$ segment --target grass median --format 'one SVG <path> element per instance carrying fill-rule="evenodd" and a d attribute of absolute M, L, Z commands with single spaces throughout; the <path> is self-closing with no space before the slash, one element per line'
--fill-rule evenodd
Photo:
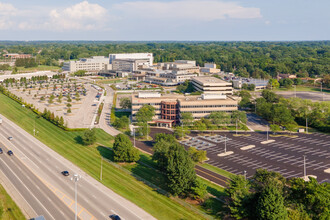
<path fill-rule="evenodd" d="M 38 133 L 37 138 L 45 144 L 66 158 L 74 163 L 95 179 L 99 180 L 101 152 L 97 145 L 89 147 L 79 144 L 79 138 L 83 133 L 83 131 L 65 131 L 55 126 L 51 123 L 42 118 L 37 119 L 36 115 L 28 109 L 24 108 L 14 101 L 0 93 L 0 101 L 1 105 L 0 112 L 32 135 L 34 127 L 34 120 Z M 203 219 L 204 217 L 191 211 L 172 199 L 156 192 L 154 188 L 150 187 L 128 174 L 108 163 L 103 163 L 103 179 L 102 183 L 117 193 L 131 201 L 158 219 Z M 97 129 L 96 133 L 98 142 L 106 146 L 111 146 L 114 138 L 100 129 Z"/>
<path fill-rule="evenodd" d="M 25 217 L 19 208 L 16 204 L 1 185 L 0 186 L 0 219 L 3 220 L 21 219 L 25 219 Z"/>

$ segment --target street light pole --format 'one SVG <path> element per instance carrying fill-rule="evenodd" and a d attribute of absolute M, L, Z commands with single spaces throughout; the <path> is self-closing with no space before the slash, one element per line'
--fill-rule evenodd
<path fill-rule="evenodd" d="M 306 116 L 306 132 L 308 135 L 308 124 L 307 113 Z"/>
<path fill-rule="evenodd" d="M 296 97 L 296 85 L 294 85 L 295 91 L 295 99 Z"/>
<path fill-rule="evenodd" d="M 248 171 L 244 170 L 244 177 L 246 181 L 246 176 L 247 172 Z"/>
<path fill-rule="evenodd" d="M 135 128 L 133 126 L 133 131 L 134 143 L 134 148 L 135 146 Z"/>
<path fill-rule="evenodd" d="M 77 220 L 77 183 L 80 179 L 81 178 L 78 174 L 74 174 L 72 178 L 70 179 L 73 180 L 75 183 L 75 220 Z"/>
<path fill-rule="evenodd" d="M 182 140 L 184 137 L 183 132 L 184 134 L 183 127 L 183 123 L 181 123 L 182 127 Z"/>
<path fill-rule="evenodd" d="M 101 164 L 100 177 L 100 181 L 102 181 L 102 177 L 103 165 L 103 158 L 101 155 Z"/>
<path fill-rule="evenodd" d="M 304 154 L 303 158 L 304 156 L 304 180 L 306 176 L 306 156 Z"/>
<path fill-rule="evenodd" d="M 226 145 L 227 139 L 225 134 L 225 136 L 225 154 L 226 152 Z"/>
<path fill-rule="evenodd" d="M 237 134 L 237 118 L 236 120 L 236 136 Z"/>

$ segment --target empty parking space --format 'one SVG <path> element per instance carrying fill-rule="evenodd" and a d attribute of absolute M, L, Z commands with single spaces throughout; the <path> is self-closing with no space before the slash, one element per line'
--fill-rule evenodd
<path fill-rule="evenodd" d="M 276 142 L 265 144 L 259 143 L 268 139 L 266 133 L 253 133 L 249 136 L 235 136 L 231 133 L 223 133 L 212 136 L 197 136 L 190 140 L 182 143 L 188 146 L 192 146 L 198 149 L 206 150 L 210 160 L 206 162 L 212 165 L 218 167 L 235 174 L 243 174 L 246 170 L 249 178 L 254 175 L 256 169 L 262 168 L 281 173 L 285 178 L 298 177 L 302 177 L 304 168 L 304 155 L 307 172 L 307 175 L 315 175 L 320 182 L 330 178 L 330 174 L 325 172 L 330 166 L 330 138 L 328 135 L 316 133 L 314 134 L 297 134 L 295 138 L 286 136 L 276 137 L 268 137 Z M 230 155 L 222 157 L 216 156 L 225 151 L 225 143 L 227 151 L 233 151 L 234 153 Z M 251 148 L 241 148 L 255 144 L 255 147 Z"/>

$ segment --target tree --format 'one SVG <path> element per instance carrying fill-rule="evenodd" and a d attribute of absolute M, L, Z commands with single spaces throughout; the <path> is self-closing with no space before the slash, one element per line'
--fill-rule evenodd
<path fill-rule="evenodd" d="M 191 188 L 196 179 L 196 174 L 194 169 L 194 165 L 187 152 L 180 144 L 176 143 L 171 145 L 167 154 L 166 180 L 166 184 L 170 192 L 174 195 L 185 195 Z"/>
<path fill-rule="evenodd" d="M 184 112 L 182 113 L 181 114 L 181 119 L 184 126 L 189 126 L 193 123 L 194 119 L 194 118 L 191 112 Z"/>
<path fill-rule="evenodd" d="M 132 103 L 130 99 L 128 98 L 121 98 L 120 101 L 120 106 L 124 109 L 131 109 L 132 105 Z"/>
<path fill-rule="evenodd" d="M 114 160 L 118 162 L 134 162 L 138 161 L 140 157 L 138 149 L 134 148 L 128 136 L 123 134 L 118 134 L 115 138 L 114 145 L 113 143 Z"/>
<path fill-rule="evenodd" d="M 188 153 L 190 157 L 194 162 L 199 163 L 203 162 L 203 161 L 207 160 L 207 152 L 203 150 L 197 150 L 196 148 L 192 147 L 191 146 L 188 150 Z"/>
<path fill-rule="evenodd" d="M 136 119 L 138 122 L 147 123 L 149 121 L 151 121 L 155 114 L 155 108 L 150 105 L 144 105 L 143 107 L 139 109 L 139 110 L 136 114 Z"/>
<path fill-rule="evenodd" d="M 225 112 L 220 111 L 218 112 L 211 112 L 210 116 L 209 114 L 209 120 L 210 118 L 211 122 L 217 126 L 225 125 L 229 123 L 230 123 L 230 116 L 229 114 Z"/>
<path fill-rule="evenodd" d="M 262 190 L 258 199 L 257 205 L 256 208 L 256 214 L 258 218 L 264 220 L 287 219 L 287 212 L 284 203 L 284 199 L 281 191 L 275 185 L 271 184 L 269 184 Z"/>
<path fill-rule="evenodd" d="M 303 83 L 302 79 L 298 78 L 294 78 L 296 79 L 293 79 L 294 85 L 299 85 L 303 84 Z"/>
<path fill-rule="evenodd" d="M 207 128 L 207 126 L 200 120 L 196 121 L 194 123 L 194 127 L 197 131 L 198 130 L 203 133 L 203 130 L 204 132 Z"/>
<path fill-rule="evenodd" d="M 69 102 L 66 106 L 69 108 L 72 107 L 72 106 Z"/>
<path fill-rule="evenodd" d="M 247 123 L 247 119 L 246 112 L 237 110 L 236 110 L 232 112 L 231 116 L 232 122 L 236 122 L 236 119 L 238 123 L 241 122 L 245 124 Z"/>
<path fill-rule="evenodd" d="M 289 123 L 291 124 L 287 124 L 285 125 L 286 129 L 290 132 L 290 134 L 295 131 L 296 131 L 297 125 L 293 123 Z"/>
<path fill-rule="evenodd" d="M 196 200 L 200 200 L 203 201 L 205 196 L 208 194 L 207 187 L 206 185 L 201 182 L 201 181 L 197 179 L 191 187 L 190 190 L 190 197 L 191 197 Z"/>
<path fill-rule="evenodd" d="M 70 113 L 72 113 L 72 112 L 71 108 L 68 108 L 67 111 L 68 115 Z"/>
<path fill-rule="evenodd" d="M 250 204 L 249 206 L 250 201 L 249 198 L 251 194 L 249 190 L 250 190 L 251 185 L 250 187 L 249 181 L 244 178 L 244 176 L 240 175 L 235 175 L 237 176 L 233 176 L 229 182 L 228 186 L 225 190 L 225 191 L 227 195 L 226 206 L 229 211 L 231 217 L 238 219 L 248 218 L 249 217 L 250 209 L 249 211 Z"/>
<path fill-rule="evenodd" d="M 268 86 L 272 88 L 279 88 L 280 84 L 279 83 L 276 79 L 270 79 L 268 83 Z"/>
<path fill-rule="evenodd" d="M 190 129 L 189 131 L 187 127 L 177 126 L 174 128 L 174 135 L 178 138 L 183 139 L 186 135 L 190 133 Z"/>
<path fill-rule="evenodd" d="M 59 120 L 59 124 L 60 126 L 64 126 L 64 120 L 62 116 L 61 116 Z"/>
<path fill-rule="evenodd" d="M 281 130 L 279 125 L 275 124 L 271 124 L 270 126 L 270 130 L 274 133 L 272 134 L 275 134 L 279 131 Z"/>
<path fill-rule="evenodd" d="M 84 145 L 91 145 L 95 143 L 97 138 L 96 137 L 96 129 L 94 128 L 92 129 L 87 129 L 84 133 L 82 138 Z"/>
<path fill-rule="evenodd" d="M 276 103 L 278 102 L 278 98 L 276 94 L 275 93 L 271 91 L 266 89 L 267 90 L 263 90 L 262 93 L 262 97 L 265 98 L 267 102 L 272 103 Z"/>
<path fill-rule="evenodd" d="M 76 97 L 76 101 L 80 101 L 80 97 L 79 92 L 76 92 L 75 97 Z"/>
<path fill-rule="evenodd" d="M 123 116 L 119 118 L 116 117 L 115 122 L 113 124 L 114 127 L 119 129 L 123 129 L 128 127 L 129 123 L 129 120 L 127 116 Z"/>
<path fill-rule="evenodd" d="M 284 87 L 289 88 L 293 85 L 293 81 L 292 80 L 288 78 L 283 78 L 285 79 L 282 79 L 279 81 L 280 85 Z"/>

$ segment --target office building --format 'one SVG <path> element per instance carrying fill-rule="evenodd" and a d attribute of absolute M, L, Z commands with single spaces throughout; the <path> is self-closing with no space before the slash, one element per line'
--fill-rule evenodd
<path fill-rule="evenodd" d="M 71 72 L 75 72 L 79 70 L 84 70 L 90 72 L 97 72 L 99 71 L 108 69 L 110 67 L 108 58 L 103 56 L 94 56 L 90 58 L 82 58 L 77 61 L 73 61 L 65 62 L 64 61 L 62 69 L 65 71 Z"/>
<path fill-rule="evenodd" d="M 115 71 L 122 71 L 133 72 L 148 66 L 149 66 L 150 59 L 116 59 L 112 61 L 112 70 Z"/>
<path fill-rule="evenodd" d="M 204 93 L 216 93 L 221 94 L 232 95 L 233 93 L 232 83 L 224 81 L 220 79 L 214 77 L 208 76 L 203 76 L 199 77 L 196 77 L 192 78 L 192 83 L 195 90 L 200 91 Z"/>
<path fill-rule="evenodd" d="M 167 127 L 171 127 L 175 124 L 180 122 L 180 117 L 182 113 L 187 112 L 191 112 L 195 120 L 205 117 L 209 116 L 209 114 L 213 112 L 223 111 L 229 113 L 238 109 L 238 101 L 237 97 L 228 96 L 220 94 L 204 94 L 196 96 L 188 96 L 177 94 L 171 94 L 161 95 L 160 93 L 150 92 L 145 93 L 132 94 L 132 119 L 135 120 L 135 116 L 139 109 L 145 105 L 152 105 L 155 109 L 155 115 L 152 121 L 159 126 Z"/>
<path fill-rule="evenodd" d="M 148 65 L 151 66 L 153 65 L 153 54 L 151 53 L 122 53 L 120 54 L 109 54 L 109 63 L 112 64 L 114 60 L 119 59 L 137 59 L 148 60 Z"/>
<path fill-rule="evenodd" d="M 200 72 L 203 74 L 212 74 L 221 72 L 221 70 L 216 68 L 216 64 L 212 63 L 206 63 L 205 62 L 204 67 L 201 67 Z"/>
<path fill-rule="evenodd" d="M 24 54 L 12 53 L 8 53 L 3 55 L 5 59 L 6 58 L 7 58 L 11 60 L 11 61 L 15 61 L 17 59 L 21 59 L 32 58 L 32 55 L 30 54 Z"/>

